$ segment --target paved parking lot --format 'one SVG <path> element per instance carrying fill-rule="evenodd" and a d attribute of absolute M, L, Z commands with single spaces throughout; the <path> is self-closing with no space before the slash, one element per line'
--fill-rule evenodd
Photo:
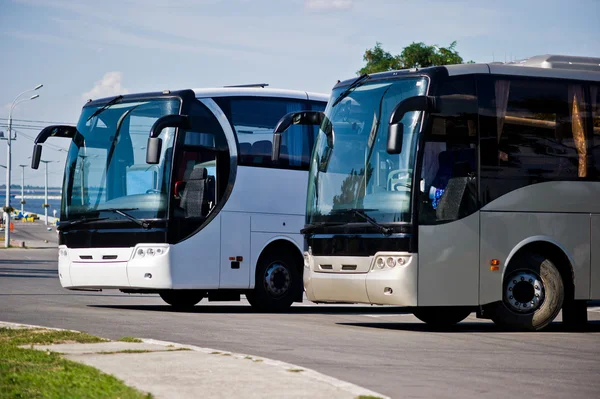
<path fill-rule="evenodd" d="M 451 331 L 433 332 L 401 308 L 358 306 L 333 306 L 315 305 L 305 301 L 283 314 L 256 314 L 245 302 L 217 303 L 201 302 L 192 312 L 174 312 L 156 295 L 128 295 L 113 291 L 94 293 L 67 291 L 61 288 L 57 277 L 56 249 L 9 249 L 0 251 L 0 320 L 80 330 L 115 339 L 125 336 L 139 336 L 268 357 L 310 368 L 396 398 L 468 397 L 600 398 L 600 307 L 589 308 L 590 323 L 585 331 L 569 332 L 556 322 L 545 333 L 517 333 L 500 331 L 491 323 L 470 317 Z"/>

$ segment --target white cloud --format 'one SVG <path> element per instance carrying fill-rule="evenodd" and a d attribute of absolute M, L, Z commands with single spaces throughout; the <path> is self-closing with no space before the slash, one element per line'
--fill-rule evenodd
<path fill-rule="evenodd" d="M 130 91 L 122 86 L 122 72 L 114 71 L 112 72 L 107 72 L 102 79 L 96 82 L 94 87 L 89 91 L 82 94 L 82 96 L 85 100 L 90 99 L 94 99 L 112 96 L 120 94 L 126 94 Z"/>
<path fill-rule="evenodd" d="M 351 8 L 353 0 L 305 0 L 305 8 L 312 10 L 317 10 L 321 11 L 326 10 L 345 10 Z"/>

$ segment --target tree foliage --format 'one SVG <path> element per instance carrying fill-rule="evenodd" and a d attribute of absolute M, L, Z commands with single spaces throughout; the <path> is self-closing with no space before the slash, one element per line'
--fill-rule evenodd
<path fill-rule="evenodd" d="M 374 47 L 366 50 L 362 60 L 366 63 L 357 73 L 360 75 L 367 73 L 372 73 L 411 68 L 458 64 L 464 63 L 462 58 L 456 50 L 456 40 L 447 47 L 440 47 L 436 45 L 427 45 L 421 42 L 417 43 L 413 43 L 403 49 L 401 53 L 395 56 L 384 50 L 378 41 Z"/>

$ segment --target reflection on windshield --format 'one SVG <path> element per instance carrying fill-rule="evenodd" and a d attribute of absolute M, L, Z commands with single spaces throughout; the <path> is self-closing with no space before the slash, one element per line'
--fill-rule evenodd
<path fill-rule="evenodd" d="M 335 107 L 328 105 L 326 112 L 327 120 L 331 121 L 335 135 L 333 150 L 328 147 L 326 136 L 321 129 L 316 143 L 310 170 L 307 204 L 307 223 L 334 222 L 364 222 L 364 218 L 359 217 L 356 212 L 339 212 L 345 209 L 361 210 L 378 223 L 404 222 L 410 220 L 410 202 L 416 143 L 420 124 L 420 112 L 407 113 L 402 121 L 405 127 L 402 153 L 398 155 L 389 155 L 386 150 L 388 122 L 392 111 L 399 102 L 409 97 L 426 94 L 427 82 L 426 78 L 409 78 L 389 81 L 367 83 L 353 90 Z M 326 169 L 317 167 L 331 150 Z M 344 88 L 339 88 L 332 94 L 332 98 L 337 98 Z"/>
<path fill-rule="evenodd" d="M 67 158 L 67 166 L 63 189 L 62 214 L 68 220 L 97 216 L 102 210 L 117 209 L 134 209 L 130 212 L 137 218 L 162 218 L 166 216 L 169 181 L 169 173 L 173 141 L 173 129 L 164 129 L 160 136 L 163 140 L 161 159 L 158 165 L 147 165 L 146 160 L 146 147 L 148 135 L 151 127 L 158 118 L 168 114 L 179 113 L 180 101 L 176 99 L 158 99 L 136 102 L 123 102 L 107 107 L 101 112 L 96 112 L 103 107 L 85 107 L 77 125 L 79 141 L 71 143 Z M 113 217 L 109 211 L 102 216 Z M 94 113 L 98 115 L 90 118 Z"/>

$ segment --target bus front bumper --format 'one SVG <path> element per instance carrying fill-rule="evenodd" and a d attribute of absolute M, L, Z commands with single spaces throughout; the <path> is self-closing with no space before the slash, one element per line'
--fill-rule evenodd
<path fill-rule="evenodd" d="M 59 279 L 62 287 L 69 289 L 123 289 L 134 288 L 157 289 L 168 289 L 173 288 L 170 262 L 170 247 L 166 244 L 141 244 L 134 247 L 126 248 L 86 248 L 76 249 L 59 246 L 59 258 L 58 265 Z"/>
<path fill-rule="evenodd" d="M 417 306 L 418 278 L 418 258 L 416 254 L 393 252 L 382 252 L 369 257 L 342 257 L 314 256 L 305 253 L 304 284 L 307 296 L 310 301 L 326 303 L 358 303 L 403 306 Z M 355 272 L 351 269 L 356 265 Z M 322 266 L 328 266 L 325 271 Z"/>

